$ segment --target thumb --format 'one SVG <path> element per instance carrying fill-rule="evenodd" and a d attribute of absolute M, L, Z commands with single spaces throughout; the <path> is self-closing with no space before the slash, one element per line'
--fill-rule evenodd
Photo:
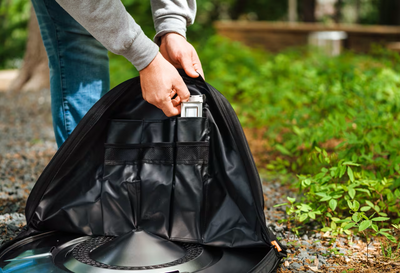
<path fill-rule="evenodd" d="M 195 69 L 194 65 L 192 61 L 192 59 L 190 55 L 187 55 L 181 59 L 181 65 L 187 75 L 193 78 L 197 78 L 199 75 Z"/>
<path fill-rule="evenodd" d="M 176 91 L 178 96 L 179 96 L 179 100 L 185 102 L 189 100 L 190 94 L 190 93 L 185 83 L 184 83 L 182 78 L 181 78 L 178 73 L 178 76 L 173 83 L 173 89 L 174 87 Z M 196 75 L 198 76 L 197 72 Z"/>

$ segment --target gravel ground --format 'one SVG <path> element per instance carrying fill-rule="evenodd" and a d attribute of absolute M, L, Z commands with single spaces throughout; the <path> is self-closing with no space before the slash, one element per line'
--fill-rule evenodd
<path fill-rule="evenodd" d="M 0 196 L 0 245 L 15 237 L 26 223 L 24 213 L 26 199 L 35 182 L 56 151 L 56 145 L 54 139 L 51 121 L 49 90 L 44 90 L 39 92 L 21 93 L 12 93 L 0 92 Z"/>
<path fill-rule="evenodd" d="M 0 245 L 13 238 L 18 234 L 25 222 L 24 212 L 26 199 L 35 182 L 56 151 L 56 147 L 51 122 L 49 90 L 44 90 L 39 92 L 21 93 L 11 94 L 0 92 L 0 130 L 1 134 L 0 141 Z M 366 245 L 356 237 L 349 240 L 345 238 L 339 238 L 335 241 L 327 234 L 311 232 L 316 227 L 310 226 L 309 232 L 298 237 L 291 233 L 286 225 L 277 221 L 281 219 L 286 219 L 286 215 L 283 207 L 273 208 L 275 204 L 286 202 L 285 196 L 296 196 L 289 188 L 276 181 L 263 181 L 263 188 L 266 206 L 265 212 L 268 225 L 288 248 L 289 257 L 285 260 L 279 272 L 346 272 L 342 268 L 357 268 L 357 264 L 364 261 L 367 265 L 372 258 L 378 256 L 378 244 L 369 245 L 368 261 L 366 254 Z M 376 271 L 363 271 L 356 270 L 350 272 L 398 272 L 400 271 L 382 270 Z"/>
<path fill-rule="evenodd" d="M 330 244 L 326 242 L 325 243 L 321 233 L 315 233 L 311 235 L 304 234 L 303 236 L 298 237 L 290 231 L 286 225 L 282 223 L 278 223 L 278 221 L 287 218 L 284 207 L 273 208 L 274 205 L 287 202 L 286 196 L 294 196 L 294 193 L 287 187 L 278 182 L 263 181 L 263 188 L 265 203 L 265 212 L 267 225 L 288 249 L 288 257 L 282 265 L 281 272 L 305 272 L 309 273 L 314 272 L 325 272 L 335 268 L 336 265 L 328 261 L 336 255 L 329 251 Z M 345 254 L 346 249 L 339 249 L 340 253 Z M 314 227 L 310 227 L 310 231 L 316 228 Z"/>

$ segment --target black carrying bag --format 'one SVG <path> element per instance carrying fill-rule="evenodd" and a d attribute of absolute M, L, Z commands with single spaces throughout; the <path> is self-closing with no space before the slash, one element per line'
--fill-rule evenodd
<path fill-rule="evenodd" d="M 192 95 L 204 95 L 203 118 L 166 117 L 161 110 L 143 100 L 139 78 L 128 80 L 113 89 L 94 105 L 56 154 L 40 176 L 27 201 L 26 212 L 27 225 L 18 237 L 2 247 L 2 251 L 25 238 L 50 231 L 57 231 L 94 236 L 121 236 L 136 229 L 141 229 L 147 232 L 175 242 L 193 243 L 226 248 L 250 248 L 259 247 L 271 250 L 250 272 L 274 272 L 286 251 L 265 224 L 263 195 L 259 176 L 241 126 L 228 101 L 215 89 L 200 78 L 191 78 L 180 72 Z"/>

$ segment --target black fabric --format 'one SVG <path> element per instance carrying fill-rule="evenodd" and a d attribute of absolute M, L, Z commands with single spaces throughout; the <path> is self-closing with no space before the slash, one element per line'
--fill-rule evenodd
<path fill-rule="evenodd" d="M 135 229 L 141 229 L 174 241 L 191 242 L 220 247 L 262 247 L 272 249 L 268 255 L 274 257 L 272 263 L 270 257 L 259 270 L 276 267 L 277 262 L 285 255 L 285 250 L 277 252 L 271 244 L 275 237 L 266 226 L 263 211 L 263 200 L 259 177 L 241 127 L 230 105 L 220 93 L 199 78 L 193 79 L 181 74 L 192 95 L 204 94 L 208 102 L 204 104 L 202 118 L 167 117 L 157 108 L 142 100 L 139 78 L 132 79 L 114 88 L 93 107 L 59 150 L 38 180 L 28 200 L 26 208 L 27 228 L 18 238 L 25 238 L 31 231 L 41 232 L 54 230 L 80 234 L 121 236 Z"/>

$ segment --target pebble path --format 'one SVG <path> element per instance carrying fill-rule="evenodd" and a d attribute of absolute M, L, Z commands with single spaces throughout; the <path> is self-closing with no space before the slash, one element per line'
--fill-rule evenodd
<path fill-rule="evenodd" d="M 56 146 L 53 133 L 50 108 L 50 99 L 48 90 L 43 90 L 38 92 L 12 93 L 0 92 L 0 245 L 15 237 L 26 223 L 24 214 L 25 204 L 28 196 L 35 182 L 56 151 Z"/>

